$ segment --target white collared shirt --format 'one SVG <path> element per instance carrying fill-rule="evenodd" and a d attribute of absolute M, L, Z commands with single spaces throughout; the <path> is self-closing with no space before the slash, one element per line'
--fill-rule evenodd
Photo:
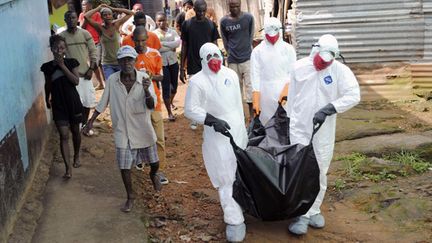
<path fill-rule="evenodd" d="M 145 93 L 142 84 L 142 79 L 147 76 L 144 72 L 136 71 L 137 76 L 136 81 L 128 93 L 125 86 L 120 80 L 120 71 L 111 75 L 106 82 L 106 86 L 100 101 L 96 107 L 96 111 L 102 113 L 110 104 L 110 111 L 114 133 L 115 145 L 118 148 L 127 148 L 128 141 L 131 149 L 144 148 L 154 145 L 156 141 L 156 136 L 151 121 L 151 114 L 152 110 L 147 108 L 145 101 Z M 149 88 L 150 93 L 156 105 L 156 97 L 153 85 L 152 83 Z"/>

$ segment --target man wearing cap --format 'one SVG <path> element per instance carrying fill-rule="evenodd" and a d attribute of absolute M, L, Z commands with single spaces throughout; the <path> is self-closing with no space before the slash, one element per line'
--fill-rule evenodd
<path fill-rule="evenodd" d="M 106 86 L 100 102 L 96 107 L 93 115 L 84 130 L 91 129 L 96 118 L 101 113 L 110 105 L 111 117 L 113 126 L 116 150 L 116 158 L 127 194 L 127 200 L 125 204 L 121 209 L 124 212 L 130 212 L 135 198 L 132 188 L 131 174 L 130 170 L 132 166 L 143 162 L 150 163 L 150 178 L 156 191 L 161 191 L 161 186 L 160 179 L 157 174 L 159 166 L 159 160 L 156 147 L 156 135 L 152 126 L 151 119 L 151 113 L 154 108 L 156 97 L 152 83 L 147 74 L 136 70 L 134 66 L 137 55 L 135 49 L 129 46 L 123 46 L 118 50 L 117 55 L 118 62 L 120 66 L 120 71 L 111 75 L 106 82 Z"/>
<path fill-rule="evenodd" d="M 274 115 L 278 106 L 278 102 L 281 102 L 283 96 L 287 96 L 289 79 L 290 72 L 296 60 L 296 54 L 294 48 L 289 44 L 282 40 L 282 26 L 280 20 L 273 17 L 265 20 L 264 25 L 264 39 L 252 52 L 250 62 L 252 90 L 252 101 L 255 114 L 259 114 L 260 120 L 264 126 L 270 118 Z"/>
<path fill-rule="evenodd" d="M 295 219 L 288 228 L 290 232 L 297 235 L 302 235 L 307 233 L 308 226 L 316 228 L 323 228 L 325 224 L 325 220 L 320 211 L 320 207 L 322 203 L 327 187 L 327 179 L 326 175 L 332 158 L 335 140 L 336 122 L 336 113 L 343 113 L 359 103 L 360 99 L 360 92 L 359 85 L 352 71 L 345 65 L 334 59 L 339 56 L 338 42 L 334 36 L 327 34 L 320 37 L 318 43 L 314 44 L 310 56 L 297 61 L 292 71 L 287 106 L 287 111 L 290 117 L 290 139 L 292 144 L 301 144 L 308 145 L 310 141 L 314 127 L 321 126 L 313 138 L 313 146 L 320 170 L 320 191 L 314 203 L 310 209 L 306 214 Z"/>

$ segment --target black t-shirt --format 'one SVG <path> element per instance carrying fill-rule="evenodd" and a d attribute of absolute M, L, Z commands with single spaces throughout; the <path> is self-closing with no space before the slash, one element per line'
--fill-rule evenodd
<path fill-rule="evenodd" d="M 186 13 L 184 12 L 180 12 L 176 17 L 176 21 L 175 19 L 176 24 L 180 26 L 180 29 L 182 25 L 185 20 L 185 17 Z"/>
<path fill-rule="evenodd" d="M 51 94 L 51 108 L 53 113 L 53 117 L 54 121 L 68 121 L 71 123 L 78 123 L 82 122 L 82 118 L 83 108 L 80 98 L 75 86 L 66 76 L 58 65 L 54 65 L 53 61 L 45 63 L 41 66 L 41 71 L 51 79 L 46 81 L 48 86 Z M 71 58 L 65 58 L 64 62 L 67 67 L 71 72 L 74 68 L 79 66 L 79 62 L 75 59 Z"/>
<path fill-rule="evenodd" d="M 181 39 L 187 43 L 187 71 L 189 75 L 198 73 L 202 69 L 201 64 L 201 60 L 199 55 L 199 51 L 202 45 L 208 42 L 214 42 L 219 38 L 219 34 L 215 23 L 210 20 L 206 18 L 202 21 L 198 21 L 195 16 L 183 23 L 181 30 Z"/>

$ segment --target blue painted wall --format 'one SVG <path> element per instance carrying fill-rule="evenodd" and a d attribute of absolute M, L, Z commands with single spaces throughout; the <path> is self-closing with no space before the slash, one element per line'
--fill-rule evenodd
<path fill-rule="evenodd" d="M 44 79 L 40 69 L 41 64 L 51 59 L 48 42 L 50 33 L 47 0 L 0 0 L 0 129 L 0 242 L 6 241 L 7 236 L 12 228 L 12 218 L 16 215 L 18 202 L 21 200 L 24 190 L 31 180 L 40 157 L 43 146 L 49 132 L 48 123 L 51 119 L 50 113 L 45 109 L 44 94 Z"/>
<path fill-rule="evenodd" d="M 40 65 L 48 60 L 49 51 L 48 44 L 48 39 L 50 34 L 49 27 L 47 0 L 13 0 L 13 1 L 0 5 L 0 30 L 2 34 L 0 37 L 0 75 L 0 141 L 12 128 L 16 127 L 23 155 L 24 168 L 28 167 L 28 160 L 26 152 L 26 136 L 24 122 L 24 118 L 35 100 L 43 91 L 44 82 L 42 73 L 40 71 Z"/>

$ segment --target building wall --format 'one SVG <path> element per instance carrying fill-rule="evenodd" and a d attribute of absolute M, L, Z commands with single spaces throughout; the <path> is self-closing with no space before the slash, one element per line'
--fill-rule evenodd
<path fill-rule="evenodd" d="M 32 172 L 37 164 L 45 140 L 47 136 L 49 115 L 45 107 L 43 88 L 44 84 L 43 76 L 39 66 L 49 58 L 48 38 L 50 33 L 49 26 L 47 0 L 14 0 L 0 2 L 0 29 L 2 33 L 0 40 L 1 53 L 0 58 L 0 115 L 0 163 L 0 242 L 7 236 L 16 215 L 21 197 L 28 183 L 32 178 Z"/>

